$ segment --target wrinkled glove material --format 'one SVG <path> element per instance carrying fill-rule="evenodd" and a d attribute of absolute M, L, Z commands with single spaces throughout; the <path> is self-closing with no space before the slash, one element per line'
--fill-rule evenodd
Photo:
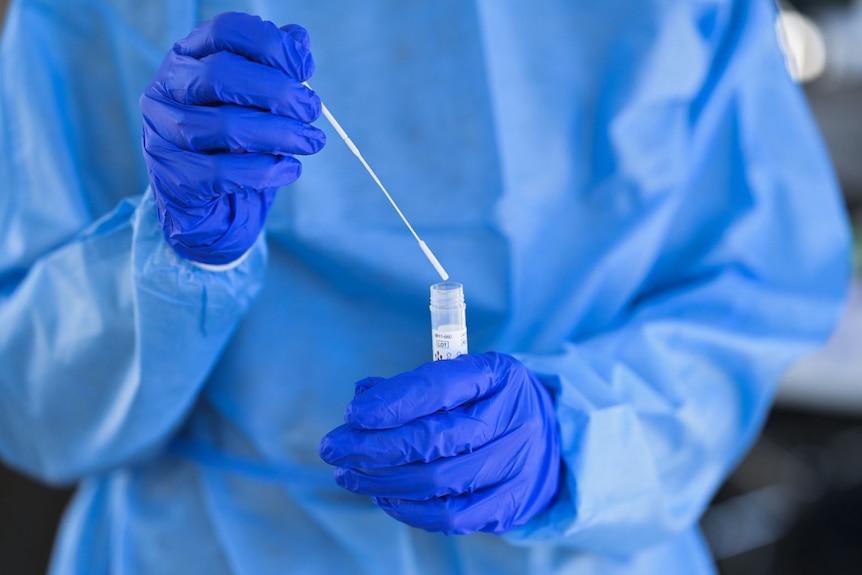
<path fill-rule="evenodd" d="M 325 134 L 309 124 L 320 115 L 320 99 L 301 83 L 315 72 L 306 30 L 296 24 L 277 28 L 274 24 L 243 13 L 224 13 L 204 23 L 174 45 L 139 101 L 143 115 L 143 149 L 161 223 L 167 241 L 179 254 L 191 260 L 209 264 L 227 264 L 240 258 L 254 243 L 262 229 L 278 189 L 299 179 L 302 165 L 294 156 L 312 154 L 324 147 Z"/>

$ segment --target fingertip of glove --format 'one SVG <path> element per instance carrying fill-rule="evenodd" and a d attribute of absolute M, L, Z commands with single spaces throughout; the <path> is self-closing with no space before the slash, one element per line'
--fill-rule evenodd
<path fill-rule="evenodd" d="M 363 423 L 361 413 L 355 406 L 356 397 L 345 409 L 344 414 L 344 423 L 350 426 L 361 428 Z"/>
<path fill-rule="evenodd" d="M 301 177 L 303 168 L 301 161 L 291 155 L 285 155 L 281 156 L 277 156 L 270 167 L 269 178 L 267 184 L 274 187 L 286 186 L 295 182 Z"/>
<path fill-rule="evenodd" d="M 304 124 L 299 129 L 299 139 L 297 143 L 299 149 L 296 153 L 304 155 L 309 155 L 317 153 L 325 146 L 327 141 L 326 134 L 321 130 L 310 124 Z"/>
<path fill-rule="evenodd" d="M 355 397 L 357 397 L 366 391 L 372 388 L 384 380 L 384 378 L 376 376 L 370 376 L 358 381 L 354 383 L 355 389 Z"/>
<path fill-rule="evenodd" d="M 309 48 L 310 41 L 308 31 L 303 27 L 297 24 L 288 24 L 281 27 L 280 30 L 288 35 L 301 46 L 305 48 Z"/>
<path fill-rule="evenodd" d="M 322 112 L 322 102 L 319 96 L 315 92 L 311 91 L 311 96 L 308 103 L 308 110 L 310 118 L 310 122 L 316 121 L 320 116 Z"/>
<path fill-rule="evenodd" d="M 379 417 L 377 417 L 376 410 L 369 401 L 363 401 L 368 395 L 363 395 L 355 398 L 345 409 L 344 417 L 345 423 L 350 427 L 358 429 L 375 429 L 379 427 Z"/>
<path fill-rule="evenodd" d="M 316 153 L 323 149 L 327 143 L 327 139 L 325 133 L 320 130 L 316 130 L 312 136 L 310 136 L 311 147 L 312 153 Z"/>
<path fill-rule="evenodd" d="M 330 432 L 321 439 L 318 449 L 318 454 L 323 461 L 331 465 L 338 465 L 343 456 L 338 447 L 340 442 L 333 436 L 339 434 L 340 426 Z"/>
<path fill-rule="evenodd" d="M 357 487 L 357 483 L 350 469 L 340 467 L 335 470 L 333 475 L 336 482 L 339 486 L 350 491 L 354 491 Z"/>
<path fill-rule="evenodd" d="M 402 508 L 402 500 L 385 497 L 374 496 L 371 501 L 387 514 L 396 519 L 403 522 L 408 523 L 407 516 Z"/>
<path fill-rule="evenodd" d="M 299 81 L 306 81 L 312 77 L 316 69 L 316 65 L 310 52 L 306 52 L 302 59 L 298 69 Z"/>
<path fill-rule="evenodd" d="M 331 444 L 329 438 L 329 433 L 321 439 L 318 448 L 318 454 L 321 459 L 329 464 L 330 457 L 331 459 L 332 449 Z"/>
<path fill-rule="evenodd" d="M 305 81 L 309 79 L 313 74 L 316 68 L 310 49 L 310 38 L 306 29 L 301 26 L 294 24 L 289 24 L 280 28 L 283 36 L 288 58 L 294 68 L 293 72 L 298 80 Z"/>

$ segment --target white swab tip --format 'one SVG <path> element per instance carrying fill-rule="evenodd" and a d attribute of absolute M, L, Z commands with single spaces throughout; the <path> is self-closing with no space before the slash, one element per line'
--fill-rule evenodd
<path fill-rule="evenodd" d="M 421 249 L 442 279 L 445 281 L 449 279 L 449 275 L 442 266 L 439 261 L 427 245 L 423 240 L 419 240 L 419 244 Z"/>

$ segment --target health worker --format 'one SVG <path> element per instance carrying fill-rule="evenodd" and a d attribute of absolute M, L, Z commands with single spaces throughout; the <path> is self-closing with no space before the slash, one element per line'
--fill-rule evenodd
<path fill-rule="evenodd" d="M 0 454 L 13 468 L 52 485 L 78 484 L 55 543 L 51 574 L 513 573 L 694 575 L 716 571 L 697 524 L 712 495 L 758 434 L 783 369 L 826 339 L 837 319 L 848 277 L 848 232 L 834 175 L 803 96 L 785 70 L 771 1 L 572 1 L 304 2 L 201 0 L 12 0 L 6 19 L 0 55 Z M 465 286 L 471 354 L 429 364 L 431 357 L 427 292 L 437 275 L 357 160 L 321 118 L 321 99 L 338 118 L 453 278 Z"/>

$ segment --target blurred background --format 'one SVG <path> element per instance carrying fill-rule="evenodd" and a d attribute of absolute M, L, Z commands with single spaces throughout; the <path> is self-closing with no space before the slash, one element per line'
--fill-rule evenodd
<path fill-rule="evenodd" d="M 788 69 L 802 83 L 835 164 L 854 229 L 854 282 L 843 320 L 828 345 L 793 368 L 783 380 L 775 406 L 757 443 L 716 495 L 701 523 L 722 575 L 862 574 L 862 321 L 862 0 L 798 0 L 783 4 L 777 30 L 786 52 Z M 56 526 L 71 492 L 45 488 L 0 465 L 0 574 L 39 575 L 46 570 Z M 0 21 L 9 1 L 0 0 Z"/>

